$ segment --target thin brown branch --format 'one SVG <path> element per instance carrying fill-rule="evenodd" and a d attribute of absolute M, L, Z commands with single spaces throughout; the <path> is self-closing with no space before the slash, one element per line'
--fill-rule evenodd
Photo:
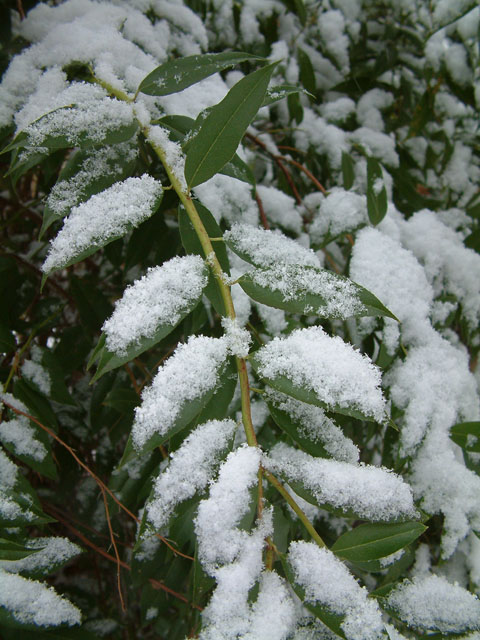
<path fill-rule="evenodd" d="M 71 454 L 79 465 L 93 478 L 100 488 L 103 488 L 111 497 L 118 506 L 134 520 L 140 524 L 140 519 L 136 516 L 121 502 L 104 482 L 79 458 L 71 447 L 67 444 L 53 431 L 48 427 L 44 425 L 35 417 L 18 409 L 4 399 L 3 404 L 13 410 L 16 414 L 25 416 L 36 424 L 45 431 Z M 193 561 L 193 557 L 184 554 L 174 547 L 160 534 L 155 535 L 175 554 Z"/>
<path fill-rule="evenodd" d="M 136 394 L 139 396 L 141 395 L 141 390 L 139 386 L 138 385 L 133 372 L 131 368 L 128 364 L 125 364 L 124 367 L 128 374 L 131 381 Z"/>
<path fill-rule="evenodd" d="M 302 205 L 302 200 L 290 173 L 286 168 L 283 163 L 283 159 L 278 156 L 273 156 L 276 163 L 283 173 L 294 195 L 297 205 Z"/>
<path fill-rule="evenodd" d="M 317 188 L 320 191 L 326 196 L 326 190 L 323 186 L 315 177 L 305 166 L 291 158 L 286 157 L 282 157 L 282 159 L 292 164 L 304 173 L 313 183 Z"/>
<path fill-rule="evenodd" d="M 255 197 L 258 207 L 261 221 L 264 228 L 264 229 L 269 230 L 270 228 L 263 205 L 263 203 L 259 195 L 257 189 L 255 192 Z"/>
<path fill-rule="evenodd" d="M 119 595 L 122 610 L 125 614 L 126 609 L 122 591 L 121 578 L 121 560 L 119 554 L 112 527 L 110 515 L 106 493 L 103 487 L 100 487 L 104 503 L 106 518 L 110 536 L 110 538 L 114 551 L 117 564 L 117 587 Z"/>

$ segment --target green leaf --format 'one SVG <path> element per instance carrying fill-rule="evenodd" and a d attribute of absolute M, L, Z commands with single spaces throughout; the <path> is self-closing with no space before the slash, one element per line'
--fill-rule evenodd
<path fill-rule="evenodd" d="M 204 260 L 206 257 L 197 234 L 183 205 L 180 205 L 178 209 L 178 219 L 182 243 L 187 253 L 200 255 Z M 211 302 L 215 309 L 220 315 L 225 316 L 226 312 L 220 287 L 213 274 L 209 271 L 209 281 L 205 289 L 205 293 Z M 195 200 L 195 206 L 202 222 L 210 238 L 218 238 L 222 237 L 222 231 L 215 219 L 209 210 L 200 203 Z M 230 276 L 230 267 L 228 257 L 224 243 L 216 241 L 212 243 L 217 257 L 224 273 Z"/>
<path fill-rule="evenodd" d="M 239 278 L 238 283 L 250 297 L 260 303 L 294 313 L 324 317 L 341 317 L 386 316 L 396 320 L 397 318 L 370 292 L 344 276 L 309 265 L 285 265 L 278 267 L 254 268 Z"/>
<path fill-rule="evenodd" d="M 272 73 L 278 63 L 272 63 L 246 76 L 233 86 L 222 101 L 212 108 L 189 147 L 186 157 L 185 168 L 185 176 L 188 186 L 192 188 L 206 181 L 220 171 L 228 161 L 232 159 L 244 134 L 263 102 Z"/>
<path fill-rule="evenodd" d="M 41 550 L 28 548 L 23 545 L 8 539 L 0 538 L 0 560 L 5 561 L 13 561 L 20 560 L 31 555 Z"/>
<path fill-rule="evenodd" d="M 140 84 L 137 92 L 155 96 L 163 96 L 182 91 L 188 87 L 215 73 L 247 60 L 262 60 L 257 56 L 242 52 L 225 52 L 213 54 L 200 54 L 171 60 L 159 66 L 144 78 Z"/>
<path fill-rule="evenodd" d="M 331 548 L 338 556 L 352 562 L 366 562 L 386 557 L 405 547 L 416 539 L 426 531 L 427 527 L 418 522 L 363 524 L 341 535 Z"/>
<path fill-rule="evenodd" d="M 342 156 L 341 163 L 342 169 L 343 183 L 344 189 L 349 190 L 353 185 L 355 177 L 354 163 L 350 155 L 344 151 L 342 151 Z"/>
<path fill-rule="evenodd" d="M 21 380 L 16 380 L 13 387 L 14 395 L 26 405 L 33 416 L 37 418 L 41 423 L 55 431 L 58 429 L 58 421 L 49 401 L 35 386 L 23 377 Z M 35 429 L 40 429 L 37 425 Z"/>
<path fill-rule="evenodd" d="M 388 205 L 387 198 L 387 194 L 383 179 L 383 175 L 381 167 L 377 160 L 367 157 L 367 208 L 370 221 L 373 225 L 377 225 L 382 221 L 386 214 Z"/>
<path fill-rule="evenodd" d="M 450 428 L 450 438 L 465 451 L 470 452 L 480 453 L 480 422 L 468 422 L 456 424 Z"/>
<path fill-rule="evenodd" d="M 316 91 L 316 84 L 315 73 L 310 59 L 306 52 L 299 48 L 297 50 L 298 60 L 300 68 L 300 81 L 302 85 L 306 88 L 309 93 L 315 95 Z"/>

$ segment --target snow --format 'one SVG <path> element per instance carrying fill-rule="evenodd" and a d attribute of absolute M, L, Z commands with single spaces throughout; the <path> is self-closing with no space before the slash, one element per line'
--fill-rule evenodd
<path fill-rule="evenodd" d="M 40 537 L 27 540 L 25 544 L 26 548 L 37 550 L 36 552 L 20 560 L 0 560 L 0 568 L 10 573 L 24 573 L 28 574 L 39 571 L 49 572 L 50 568 L 65 563 L 82 551 L 79 546 L 62 537 Z"/>
<path fill-rule="evenodd" d="M 106 335 L 106 347 L 119 355 L 125 355 L 129 347 L 140 343 L 142 338 L 152 338 L 159 327 L 165 325 L 173 327 L 190 311 L 197 305 L 208 282 L 208 270 L 202 258 L 196 255 L 173 258 L 160 266 L 149 268 L 146 275 L 125 290 L 121 299 L 116 302 L 113 314 L 104 324 L 102 328 Z"/>
<path fill-rule="evenodd" d="M 26 579 L 18 575 L 7 573 L 0 569 L 0 605 L 8 610 L 17 622 L 34 625 L 40 627 L 53 627 L 61 625 L 72 626 L 81 622 L 81 614 L 79 609 L 67 600 L 59 596 L 53 588 L 39 582 Z"/>
<path fill-rule="evenodd" d="M 152 215 L 163 192 L 161 183 L 145 173 L 141 178 L 129 178 L 110 187 L 99 194 L 94 195 L 88 200 L 73 208 L 60 231 L 51 243 L 50 250 L 42 268 L 45 273 L 63 267 L 93 246 L 101 247 L 111 240 L 123 235 L 130 229 L 137 226 Z"/>
<path fill-rule="evenodd" d="M 257 448 L 244 445 L 230 453 L 220 469 L 218 479 L 211 485 L 209 497 L 201 501 L 195 521 L 195 530 L 198 542 L 199 558 L 208 573 L 213 573 L 218 565 L 225 565 L 233 562 L 244 547 L 248 546 L 249 534 L 237 528 L 242 518 L 247 512 L 249 508 L 251 497 L 250 491 L 258 481 L 257 477 L 260 461 L 260 452 Z"/>
<path fill-rule="evenodd" d="M 321 193 L 311 193 L 304 198 L 304 205 L 307 210 L 313 210 L 315 215 L 310 227 L 310 234 L 313 244 L 323 245 L 325 238 L 333 238 L 343 233 L 352 231 L 368 222 L 366 202 L 366 197 L 338 187 L 333 187 L 325 198 Z"/>
<path fill-rule="evenodd" d="M 184 344 L 180 345 L 160 369 L 150 386 L 142 392 L 142 405 L 135 410 L 135 418 L 132 430 L 133 445 L 139 450 L 156 434 L 164 436 L 173 428 L 184 407 L 214 390 L 219 380 L 219 372 L 227 358 L 227 344 L 224 338 L 220 339 L 201 336 L 193 336 Z"/>
<path fill-rule="evenodd" d="M 305 591 L 305 600 L 310 603 L 324 606 L 334 613 L 345 617 L 340 626 L 348 640 L 372 640 L 383 637 L 384 626 L 382 622 L 381 612 L 375 600 L 368 598 L 368 591 L 364 588 L 360 587 L 345 565 L 329 550 L 308 542 L 292 542 L 289 547 L 288 560 L 294 574 L 296 583 L 300 585 Z"/>
<path fill-rule="evenodd" d="M 266 217 L 269 222 L 278 225 L 287 231 L 300 234 L 302 226 L 302 219 L 298 207 L 296 206 L 294 198 L 286 194 L 273 186 L 267 186 L 258 184 L 256 188 L 259 196 L 262 202 Z"/>
<path fill-rule="evenodd" d="M 413 502 L 412 492 L 408 484 L 400 477 L 386 468 L 379 468 L 371 465 L 355 464 L 314 457 L 302 451 L 290 447 L 283 442 L 275 445 L 265 463 L 272 472 L 284 475 L 288 482 L 300 483 L 312 494 L 319 505 L 325 504 L 347 512 L 353 511 L 360 518 L 375 521 L 387 521 L 417 517 Z"/>
<path fill-rule="evenodd" d="M 233 438 L 236 425 L 232 420 L 212 420 L 197 427 L 183 442 L 180 448 L 171 455 L 170 463 L 166 470 L 158 476 L 154 484 L 154 497 L 147 506 L 148 519 L 158 530 L 166 526 L 171 515 L 178 504 L 183 501 L 194 496 L 196 492 L 201 491 L 206 488 L 218 465 L 222 453 L 226 451 Z"/>
<path fill-rule="evenodd" d="M 50 394 L 51 382 L 50 375 L 47 369 L 46 369 L 39 363 L 32 360 L 25 360 L 21 367 L 22 376 L 34 383 L 43 394 L 48 396 Z"/>
<path fill-rule="evenodd" d="M 358 447 L 348 438 L 344 435 L 342 430 L 329 418 L 328 418 L 322 408 L 299 401 L 284 394 L 267 388 L 266 399 L 278 409 L 287 413 L 298 426 L 300 435 L 314 442 L 321 442 L 326 450 L 334 459 L 351 463 L 358 463 L 359 455 Z"/>
<path fill-rule="evenodd" d="M 345 21 L 342 13 L 338 10 L 329 10 L 321 13 L 318 18 L 318 24 L 320 35 L 325 45 L 327 52 L 335 59 L 343 74 L 347 75 L 350 69 L 349 48 L 349 40 L 345 32 Z"/>
<path fill-rule="evenodd" d="M 302 246 L 294 240 L 286 236 L 278 230 L 273 231 L 261 229 L 251 225 L 237 223 L 224 233 L 224 240 L 237 252 L 248 257 L 251 262 L 257 266 L 262 267 L 274 266 L 276 264 L 293 264 L 319 266 L 319 260 L 313 251 Z"/>
<path fill-rule="evenodd" d="M 381 110 L 390 107 L 394 100 L 394 96 L 390 93 L 380 89 L 373 89 L 363 94 L 357 104 L 356 113 L 358 122 L 364 127 L 380 132 L 384 132 L 384 124 Z"/>
<path fill-rule="evenodd" d="M 296 330 L 285 339 L 275 338 L 256 353 L 259 376 L 271 379 L 284 375 L 294 385 L 314 392 L 315 396 L 330 409 L 337 407 L 355 410 L 382 423 L 385 413 L 385 403 L 380 388 L 381 381 L 380 372 L 367 357 L 358 352 L 340 338 L 328 336 L 321 327 L 313 327 L 306 329 Z"/>
<path fill-rule="evenodd" d="M 349 151 L 349 145 L 347 141 L 347 134 L 341 129 L 331 124 L 328 124 L 323 118 L 319 117 L 309 108 L 304 108 L 304 119 L 294 133 L 295 146 L 303 151 L 307 151 L 310 147 L 314 148 L 317 153 L 326 155 L 331 166 L 336 169 L 340 169 L 341 165 L 341 161 L 342 151 Z"/>
<path fill-rule="evenodd" d="M 223 219 L 232 226 L 235 222 L 240 222 L 252 225 L 257 225 L 259 217 L 257 204 L 252 194 L 252 190 L 251 185 L 226 175 L 218 174 L 206 181 L 206 182 L 194 188 L 194 193 L 213 215 L 218 223 Z"/>
<path fill-rule="evenodd" d="M 0 439 L 4 442 L 12 447 L 15 455 L 22 456 L 26 456 L 38 462 L 43 461 L 47 455 L 47 451 L 43 443 L 36 439 L 35 431 L 29 424 L 29 420 L 22 416 L 19 418 L 14 418 L 8 421 L 4 421 L 0 423 Z"/>
<path fill-rule="evenodd" d="M 399 158 L 395 148 L 395 140 L 392 134 L 390 136 L 367 127 L 361 127 L 348 134 L 348 138 L 351 143 L 360 144 L 365 150 L 368 155 L 373 157 L 388 166 L 399 167 Z"/>
<path fill-rule="evenodd" d="M 354 101 L 347 97 L 341 97 L 321 105 L 320 110 L 321 110 L 321 114 L 328 122 L 335 123 L 342 123 L 348 119 L 355 111 L 356 107 Z"/>
<path fill-rule="evenodd" d="M 433 630 L 445 633 L 480 629 L 480 602 L 476 596 L 456 584 L 450 584 L 445 578 L 435 575 L 428 575 L 424 577 L 415 577 L 412 581 L 406 580 L 392 591 L 388 597 L 388 604 L 395 609 L 400 618 L 409 625 L 422 630 Z"/>
<path fill-rule="evenodd" d="M 171 141 L 167 130 L 159 126 L 153 126 L 148 129 L 147 138 L 154 148 L 158 147 L 162 152 L 168 167 L 180 185 L 184 193 L 188 193 L 188 187 L 186 182 L 184 173 L 185 165 L 185 157 L 179 143 Z"/>
<path fill-rule="evenodd" d="M 221 321 L 223 327 L 225 331 L 225 336 L 230 354 L 240 358 L 246 358 L 248 355 L 252 339 L 249 331 L 243 328 L 237 319 L 237 318 L 232 319 L 224 316 Z"/>

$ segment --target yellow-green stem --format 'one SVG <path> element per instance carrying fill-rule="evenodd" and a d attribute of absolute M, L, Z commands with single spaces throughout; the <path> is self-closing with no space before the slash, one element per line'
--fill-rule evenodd
<path fill-rule="evenodd" d="M 306 515 L 301 508 L 281 483 L 277 479 L 275 476 L 265 469 L 263 469 L 264 475 L 267 479 L 284 498 L 297 515 L 311 536 L 320 547 L 325 547 L 326 545 L 313 526 Z"/>

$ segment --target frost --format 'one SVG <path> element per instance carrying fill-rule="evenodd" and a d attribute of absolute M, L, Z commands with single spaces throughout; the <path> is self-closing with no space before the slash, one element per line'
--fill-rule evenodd
<path fill-rule="evenodd" d="M 112 315 L 104 324 L 102 328 L 106 335 L 106 344 L 109 350 L 121 355 L 125 354 L 130 346 L 139 342 L 143 338 L 152 338 L 159 326 L 164 325 L 174 327 L 184 315 L 196 305 L 208 281 L 208 274 L 203 260 L 198 255 L 173 258 L 161 266 L 150 268 L 145 276 L 126 289 L 121 299 L 117 301 Z"/>
<path fill-rule="evenodd" d="M 65 599 L 59 596 L 53 588 L 39 582 L 26 579 L 18 575 L 6 573 L 0 569 L 0 605 L 5 608 L 17 622 L 43 627 L 59 626 L 64 624 L 70 626 L 81 623 L 81 614 L 78 608 Z"/>
<path fill-rule="evenodd" d="M 312 268 L 286 264 L 286 265 L 279 264 L 267 269 L 253 269 L 248 273 L 254 284 L 267 289 L 280 292 L 285 302 L 290 300 L 302 302 L 308 296 L 318 296 L 323 300 L 319 306 L 305 305 L 305 313 L 322 317 L 335 317 L 346 318 L 366 312 L 366 308 L 359 298 L 358 289 L 355 284 L 346 278 L 339 277 L 328 271 Z"/>
<path fill-rule="evenodd" d="M 287 413 L 293 421 L 299 425 L 300 435 L 314 442 L 321 442 L 329 454 L 337 460 L 353 463 L 358 462 L 359 452 L 358 447 L 354 444 L 332 420 L 326 416 L 325 412 L 319 407 L 305 403 L 279 392 L 268 389 L 266 397 L 276 408 Z"/>
<path fill-rule="evenodd" d="M 75 207 L 64 223 L 62 228 L 51 244 L 50 250 L 42 268 L 45 273 L 65 266 L 78 256 L 96 246 L 100 247 L 108 241 L 125 234 L 130 228 L 135 227 L 151 216 L 163 192 L 162 184 L 145 173 L 141 178 L 131 178 L 115 184 L 101 193 L 93 196 L 87 201 Z"/>
<path fill-rule="evenodd" d="M 172 428 L 185 405 L 214 390 L 218 382 L 219 372 L 227 357 L 227 344 L 225 340 L 201 336 L 191 337 L 187 343 L 179 346 L 158 372 L 151 385 L 142 394 L 142 405 L 135 410 L 135 419 L 132 430 L 133 443 L 137 449 L 141 449 L 154 434 L 164 436 Z"/>
<path fill-rule="evenodd" d="M 434 575 L 429 575 L 425 577 L 417 577 L 410 581 L 405 581 L 393 590 L 388 597 L 388 604 L 395 609 L 400 618 L 408 624 L 418 629 L 439 631 L 445 633 L 480 629 L 480 602 L 476 596 L 456 584 L 450 584 L 445 578 Z"/>
<path fill-rule="evenodd" d="M 201 491 L 206 488 L 219 462 L 218 458 L 226 450 L 233 437 L 236 425 L 232 420 L 212 420 L 196 428 L 184 441 L 179 449 L 172 454 L 170 463 L 166 470 L 158 476 L 154 484 L 154 495 L 147 507 L 148 518 L 157 529 L 164 527 L 177 504 L 193 496 L 197 491 Z"/>
<path fill-rule="evenodd" d="M 293 264 L 319 266 L 319 260 L 313 251 L 305 248 L 297 242 L 278 231 L 264 230 L 247 224 L 234 224 L 230 230 L 224 233 L 224 240 L 233 245 L 236 251 L 249 257 L 253 264 L 262 267 L 267 267 L 279 264 Z"/>
<path fill-rule="evenodd" d="M 368 598 L 368 591 L 364 588 L 360 587 L 343 563 L 331 552 L 325 548 L 319 548 L 315 543 L 301 542 L 292 542 L 289 548 L 288 559 L 294 573 L 295 580 L 305 591 L 305 600 L 310 603 L 324 606 L 332 612 L 346 617 L 340 625 L 348 640 L 372 640 L 382 637 L 384 629 L 381 616 L 381 612 L 376 601 Z"/>
<path fill-rule="evenodd" d="M 385 412 L 385 403 L 380 388 L 381 381 L 380 372 L 367 357 L 356 351 L 339 337 L 330 337 L 319 327 L 313 327 L 308 329 L 296 330 L 285 339 L 275 338 L 256 353 L 259 374 L 263 377 L 273 379 L 279 376 L 286 376 L 294 385 L 314 392 L 317 398 L 329 408 L 339 407 L 358 411 L 379 421 L 383 421 Z"/>
<path fill-rule="evenodd" d="M 413 504 L 412 492 L 409 486 L 398 476 L 385 468 L 378 468 L 370 465 L 354 464 L 314 457 L 299 450 L 294 449 L 283 443 L 279 443 L 272 450 L 266 463 L 269 468 L 284 475 L 289 483 L 299 483 L 312 493 L 319 505 L 326 504 L 345 511 L 352 511 L 359 517 L 374 521 L 387 521 L 398 518 L 415 518 L 417 514 Z"/>
<path fill-rule="evenodd" d="M 0 568 L 10 573 L 24 573 L 28 574 L 36 572 L 40 570 L 48 571 L 53 567 L 65 563 L 82 551 L 79 546 L 62 537 L 41 537 L 31 539 L 26 541 L 25 545 L 27 549 L 37 550 L 30 555 L 20 560 L 0 560 Z"/>

